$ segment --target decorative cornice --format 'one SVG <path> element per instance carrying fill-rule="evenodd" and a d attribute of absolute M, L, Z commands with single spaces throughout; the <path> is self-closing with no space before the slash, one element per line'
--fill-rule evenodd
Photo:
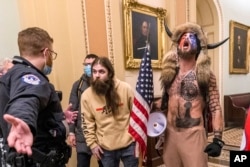
<path fill-rule="evenodd" d="M 86 55 L 89 54 L 89 43 L 88 36 L 87 23 L 86 12 L 86 8 L 85 1 L 83 0 L 81 0 L 82 10 L 82 16 L 83 24 L 83 28 L 84 38 L 83 36 L 85 43 L 85 49 L 86 53 L 85 53 Z"/>
<path fill-rule="evenodd" d="M 108 55 L 110 60 L 113 65 L 114 65 L 114 57 L 113 50 L 114 52 L 113 46 L 114 48 L 113 41 L 112 26 L 112 22 L 111 18 L 112 20 L 111 11 L 111 4 L 110 0 L 106 0 L 104 1 L 105 5 L 106 26 L 107 38 Z"/>
<path fill-rule="evenodd" d="M 190 19 L 190 4 L 189 0 L 186 0 L 186 21 L 188 21 L 189 23 Z"/>

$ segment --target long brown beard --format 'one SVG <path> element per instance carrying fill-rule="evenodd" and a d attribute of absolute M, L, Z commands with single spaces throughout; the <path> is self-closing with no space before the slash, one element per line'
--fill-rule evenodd
<path fill-rule="evenodd" d="M 116 92 L 115 85 L 114 81 L 111 79 L 107 81 L 104 82 L 98 79 L 96 81 L 92 81 L 92 83 L 91 84 L 95 92 L 99 95 L 104 95 L 106 100 L 106 107 L 108 110 L 106 111 L 110 111 L 114 115 L 119 112 L 118 111 L 118 110 L 120 102 L 120 98 L 118 93 Z"/>
<path fill-rule="evenodd" d="M 99 95 L 106 95 L 106 94 L 110 87 L 110 84 L 107 82 L 102 81 L 99 79 L 98 79 L 94 81 L 93 80 L 91 84 L 95 92 Z"/>

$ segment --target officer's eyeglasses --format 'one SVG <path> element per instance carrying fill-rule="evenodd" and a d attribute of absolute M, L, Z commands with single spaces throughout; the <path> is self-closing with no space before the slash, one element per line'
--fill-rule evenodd
<path fill-rule="evenodd" d="M 47 49 L 50 53 L 51 57 L 52 55 L 52 60 L 55 60 L 57 57 L 57 53 L 52 50 L 48 49 Z M 47 48 L 45 48 L 40 51 L 42 52 Z"/>
<path fill-rule="evenodd" d="M 48 49 L 48 50 L 50 53 L 52 57 L 52 60 L 55 60 L 57 57 L 57 53 L 52 50 Z"/>

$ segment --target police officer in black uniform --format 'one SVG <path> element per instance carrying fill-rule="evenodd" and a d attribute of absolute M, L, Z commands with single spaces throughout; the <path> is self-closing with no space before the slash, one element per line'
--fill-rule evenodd
<path fill-rule="evenodd" d="M 64 123 L 65 117 L 60 102 L 59 98 L 52 84 L 50 84 L 48 78 L 46 77 L 52 70 L 53 61 L 57 55 L 52 49 L 53 40 L 45 30 L 37 27 L 30 27 L 18 33 L 18 43 L 20 54 L 22 56 L 14 56 L 13 61 L 14 66 L 0 79 L 0 95 L 1 99 L 0 104 L 0 123 L 3 134 L 5 146 L 7 150 L 7 160 L 10 165 L 16 167 L 22 166 L 29 167 L 64 167 L 68 160 L 71 154 L 71 150 L 66 143 L 66 127 Z"/>

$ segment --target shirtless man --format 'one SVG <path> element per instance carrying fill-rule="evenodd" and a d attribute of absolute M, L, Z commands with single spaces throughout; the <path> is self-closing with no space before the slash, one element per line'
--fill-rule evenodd
<path fill-rule="evenodd" d="M 219 93 L 217 88 L 215 75 L 213 73 L 210 69 L 210 59 L 207 54 L 207 40 L 199 25 L 192 23 L 187 23 L 177 27 L 171 37 L 173 44 L 172 50 L 169 51 L 165 56 L 163 60 L 163 65 L 161 77 L 161 83 L 165 93 L 166 99 L 168 99 L 162 102 L 167 104 L 167 118 L 168 124 L 165 135 L 163 159 L 166 166 L 169 167 L 207 167 L 208 156 L 219 156 L 224 143 L 222 140 L 223 124 L 222 113 L 219 101 Z M 207 132 L 204 127 L 205 121 L 204 113 L 207 103 L 212 114 L 212 121 L 214 136 L 213 142 L 207 146 Z"/>

